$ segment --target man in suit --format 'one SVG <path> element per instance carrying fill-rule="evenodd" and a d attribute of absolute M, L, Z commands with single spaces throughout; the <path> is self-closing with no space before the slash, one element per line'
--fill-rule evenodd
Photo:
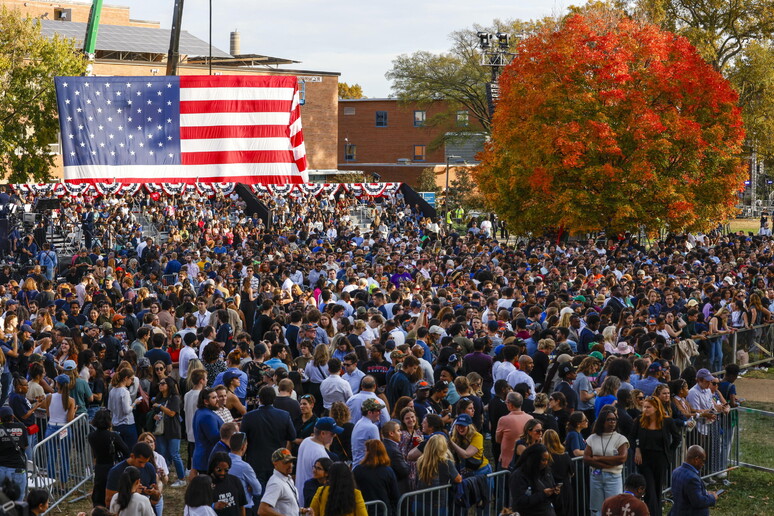
<path fill-rule="evenodd" d="M 401 438 L 401 431 L 400 424 L 394 420 L 390 420 L 382 426 L 382 430 L 383 442 L 391 462 L 390 466 L 393 470 L 397 479 L 399 494 L 401 495 L 409 491 L 409 466 L 399 447 L 399 443 Z"/>
<path fill-rule="evenodd" d="M 85 246 L 88 250 L 92 250 L 92 244 L 95 228 L 95 215 L 92 209 L 92 205 L 88 202 L 85 206 L 85 210 L 82 216 L 82 228 L 81 226 L 85 241 Z"/>
<path fill-rule="evenodd" d="M 288 412 L 274 407 L 276 393 L 272 387 L 264 386 L 258 393 L 260 407 L 247 413 L 243 417 L 240 430 L 247 435 L 248 446 L 244 457 L 245 461 L 251 465 L 258 479 L 264 487 L 273 473 L 273 469 L 268 469 L 272 464 L 271 456 L 275 450 L 289 446 L 289 443 L 296 439 L 296 432 Z"/>
<path fill-rule="evenodd" d="M 669 516 L 710 516 L 709 507 L 715 506 L 718 496 L 717 492 L 708 492 L 700 476 L 699 472 L 703 467 L 706 460 L 706 453 L 700 445 L 693 445 L 687 451 L 685 462 L 672 473 L 672 492 L 674 503 L 670 511 Z"/>

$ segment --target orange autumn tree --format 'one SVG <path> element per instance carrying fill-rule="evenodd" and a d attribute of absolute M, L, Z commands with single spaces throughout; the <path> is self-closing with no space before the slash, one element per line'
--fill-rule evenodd
<path fill-rule="evenodd" d="M 560 228 L 574 233 L 599 230 L 619 232 L 643 227 L 652 231 L 662 228 L 695 230 L 709 228 L 733 214 L 736 196 L 747 174 L 741 157 L 744 130 L 736 94 L 729 83 L 699 56 L 695 48 L 684 38 L 650 25 L 605 12 L 570 16 L 557 25 L 522 41 L 512 62 L 500 78 L 500 98 L 493 121 L 491 140 L 483 153 L 481 165 L 474 170 L 474 177 L 489 207 L 506 219 L 514 230 L 539 232 Z"/>

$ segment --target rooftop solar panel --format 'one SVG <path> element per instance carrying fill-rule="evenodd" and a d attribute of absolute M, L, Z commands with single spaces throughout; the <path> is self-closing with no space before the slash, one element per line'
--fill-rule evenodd
<path fill-rule="evenodd" d="M 169 47 L 170 29 L 161 29 L 141 27 L 109 25 L 100 25 L 95 49 L 103 51 L 116 51 L 146 53 L 166 54 Z M 51 20 L 41 20 L 41 33 L 45 36 L 50 37 L 56 34 L 75 40 L 78 46 L 82 46 L 87 27 L 87 23 Z M 180 40 L 180 54 L 194 56 L 202 56 L 210 54 L 208 43 L 182 30 Z M 213 57 L 224 58 L 232 57 L 229 54 L 213 46 L 212 51 Z"/>

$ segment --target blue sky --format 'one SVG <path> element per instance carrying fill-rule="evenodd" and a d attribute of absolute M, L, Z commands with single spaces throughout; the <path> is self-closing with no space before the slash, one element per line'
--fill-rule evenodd
<path fill-rule="evenodd" d="M 553 0 L 513 1 L 495 0 L 480 2 L 468 0 L 393 0 L 389 2 L 368 2 L 349 0 L 285 0 L 279 1 L 251 0 L 213 0 L 213 44 L 227 52 L 229 48 L 229 33 L 235 29 L 240 32 L 242 53 L 255 53 L 298 60 L 300 69 L 341 72 L 341 81 L 361 84 L 367 97 L 386 97 L 390 91 L 390 86 L 384 75 L 397 55 L 422 50 L 437 52 L 445 51 L 449 46 L 448 34 L 454 30 L 469 27 L 475 23 L 487 24 L 494 19 L 533 19 L 560 13 L 571 3 L 580 4 L 584 1 Z M 117 4 L 130 6 L 132 19 L 157 20 L 165 29 L 171 25 L 173 1 L 121 0 Z M 208 38 L 208 2 L 204 0 L 186 0 L 182 28 L 204 40 Z M 160 4 L 168 5 L 160 11 Z"/>

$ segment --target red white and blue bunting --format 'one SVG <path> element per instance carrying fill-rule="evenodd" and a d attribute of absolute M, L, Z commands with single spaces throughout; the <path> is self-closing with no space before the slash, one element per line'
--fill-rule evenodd
<path fill-rule="evenodd" d="M 190 184 L 178 183 L 136 183 L 130 184 L 112 183 L 86 184 L 58 183 L 12 184 L 10 186 L 14 192 L 24 195 L 31 194 L 42 196 L 54 195 L 58 197 L 86 195 L 90 196 L 121 195 L 135 195 L 143 186 L 150 194 L 180 195 L 197 193 L 204 196 L 213 197 L 218 193 L 227 196 L 234 192 L 236 183 L 219 182 Z M 358 197 L 363 196 L 376 197 L 393 195 L 397 193 L 402 183 L 389 182 L 385 183 L 311 183 L 274 185 L 254 184 L 249 186 L 257 196 L 298 196 L 302 195 L 315 196 L 331 196 L 342 190 Z"/>
<path fill-rule="evenodd" d="M 106 195 L 114 195 L 119 194 L 122 190 L 123 184 L 115 182 L 113 183 L 96 183 L 93 185 L 99 195 L 105 196 Z M 76 186 L 85 186 L 85 184 L 73 185 Z"/>
<path fill-rule="evenodd" d="M 291 184 L 284 184 L 282 185 L 267 185 L 268 188 L 272 195 L 279 197 L 288 195 L 293 190 L 295 185 Z"/>
<path fill-rule="evenodd" d="M 202 183 L 196 183 L 196 189 L 199 194 L 208 197 L 212 197 L 215 195 L 216 191 L 212 184 Z"/>
<path fill-rule="evenodd" d="M 162 183 L 161 187 L 165 194 L 173 196 L 175 195 L 179 195 L 183 194 L 186 190 L 186 183 Z"/>

